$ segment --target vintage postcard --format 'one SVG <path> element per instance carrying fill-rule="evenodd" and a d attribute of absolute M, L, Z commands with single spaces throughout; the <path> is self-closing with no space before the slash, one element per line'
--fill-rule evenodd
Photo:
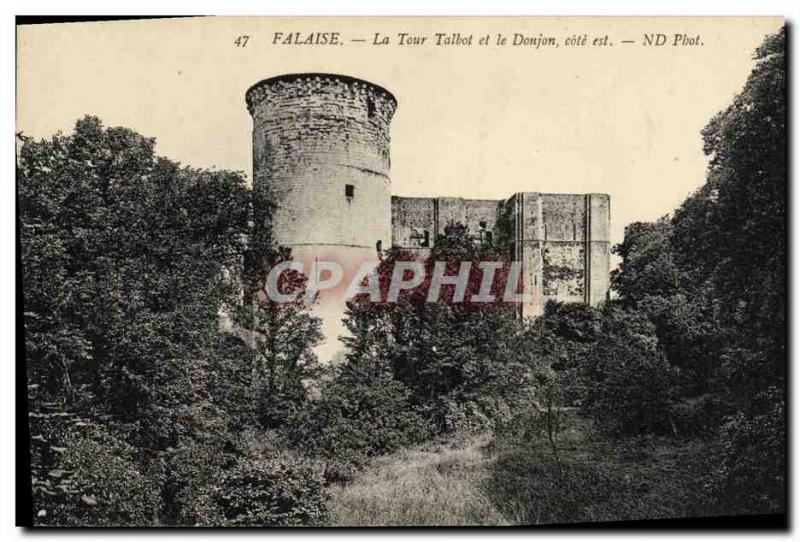
<path fill-rule="evenodd" d="M 189 17 L 85 21 L 17 20 L 17 184 L 24 357 L 18 360 L 28 412 L 19 412 L 29 445 L 18 466 L 31 474 L 18 490 L 25 525 L 66 527 L 196 527 L 524 526 L 621 522 L 634 526 L 699 524 L 721 517 L 774 526 L 786 523 L 787 263 L 787 95 L 785 22 L 778 17 Z"/>

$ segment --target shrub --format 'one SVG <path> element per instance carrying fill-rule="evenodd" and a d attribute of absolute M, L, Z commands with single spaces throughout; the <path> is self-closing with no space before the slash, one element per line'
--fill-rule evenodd
<path fill-rule="evenodd" d="M 513 403 L 498 397 L 479 397 L 467 400 L 457 397 L 444 396 L 436 400 L 427 410 L 432 421 L 432 429 L 438 433 L 473 433 L 492 428 L 510 419 L 514 408 Z"/>
<path fill-rule="evenodd" d="M 340 462 L 351 463 L 358 462 L 360 457 L 374 456 L 388 453 L 406 445 L 423 440 L 430 434 L 430 430 L 420 414 L 409 402 L 409 392 L 405 386 L 388 375 L 373 368 L 348 363 L 342 367 L 340 372 L 329 385 L 324 388 L 320 398 L 308 402 L 304 409 L 295 414 L 288 426 L 288 437 L 295 447 L 328 458 L 336 458 Z"/>
<path fill-rule="evenodd" d="M 772 387 L 761 395 L 761 401 L 770 403 L 772 408 L 762 414 L 747 414 L 740 412 L 730 417 L 720 430 L 721 449 L 715 458 L 716 468 L 712 470 L 709 479 L 714 491 L 714 503 L 719 513 L 731 514 L 780 513 L 785 512 L 786 500 L 786 460 L 785 415 L 783 397 L 779 389 Z"/>
<path fill-rule="evenodd" d="M 199 525 L 213 525 L 218 513 L 212 498 L 214 484 L 223 472 L 234 464 L 236 456 L 223 450 L 219 442 L 207 442 L 187 441 L 163 455 L 163 493 L 165 504 L 164 519 L 171 524 L 188 526 Z"/>
<path fill-rule="evenodd" d="M 659 347 L 653 326 L 647 318 L 634 312 L 620 310 L 612 307 L 605 314 L 602 334 L 596 344 L 591 348 L 582 370 L 586 386 L 586 394 L 582 407 L 608 435 L 630 435 L 650 432 L 665 433 L 677 431 L 671 415 L 671 408 L 674 401 L 674 387 L 678 378 L 678 370 L 669 364 Z"/>
<path fill-rule="evenodd" d="M 162 503 L 157 482 L 147 476 L 135 461 L 135 449 L 116 436 L 99 428 L 93 428 L 90 435 L 73 434 L 67 437 L 62 455 L 55 468 L 48 472 L 48 476 L 57 481 L 58 494 L 40 493 L 36 499 L 37 524 L 60 526 L 143 526 L 159 524 L 159 511 Z"/>
<path fill-rule="evenodd" d="M 244 457 L 222 475 L 221 479 L 215 484 L 211 498 L 221 517 L 214 524 L 220 526 L 307 526 L 320 525 L 325 521 L 327 493 L 324 486 L 321 470 L 311 461 L 287 452 L 281 452 L 265 457 Z"/>

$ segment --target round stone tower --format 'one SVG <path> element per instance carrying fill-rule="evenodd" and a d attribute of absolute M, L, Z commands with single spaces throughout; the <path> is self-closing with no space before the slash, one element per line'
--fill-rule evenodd
<path fill-rule="evenodd" d="M 392 94 L 380 86 L 348 76 L 317 73 L 279 75 L 256 83 L 246 93 L 247 107 L 253 119 L 254 190 L 270 190 L 277 205 L 272 218 L 273 237 L 277 243 L 292 248 L 296 259 L 331 257 L 348 260 L 375 257 L 376 245 L 387 249 L 391 243 L 390 124 L 396 108 L 396 100 Z M 351 267 L 352 261 L 339 261 L 344 266 Z"/>
<path fill-rule="evenodd" d="M 292 249 L 293 259 L 302 263 L 307 275 L 314 260 L 338 263 L 342 267 L 343 277 L 338 287 L 321 292 L 313 312 L 322 318 L 322 331 L 327 340 L 315 350 L 320 357 L 328 359 L 343 346 L 336 339 L 347 332 L 341 321 L 345 309 L 344 294 L 347 286 L 364 261 L 376 261 L 376 251 L 391 246 L 390 125 L 397 103 L 393 95 L 382 87 L 356 78 L 336 74 L 308 73 L 283 75 L 262 80 L 251 87 L 246 94 L 246 103 L 253 120 L 253 191 L 269 192 L 276 205 L 271 217 L 256 217 L 256 227 L 271 225 L 274 242 Z"/>

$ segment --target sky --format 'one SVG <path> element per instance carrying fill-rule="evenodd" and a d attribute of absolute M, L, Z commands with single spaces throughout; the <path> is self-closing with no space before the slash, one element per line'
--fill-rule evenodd
<path fill-rule="evenodd" d="M 752 53 L 766 35 L 777 31 L 784 22 L 776 17 L 660 18 L 263 18 L 226 17 L 37 25 L 17 28 L 17 130 L 37 138 L 71 130 L 76 120 L 87 114 L 99 116 L 107 126 L 126 126 L 157 140 L 157 153 L 187 165 L 252 172 L 251 121 L 244 102 L 245 89 L 261 79 L 285 73 L 330 72 L 362 78 L 386 87 L 400 102 L 392 126 L 392 192 L 397 195 L 501 199 L 522 191 L 611 194 L 611 241 L 620 242 L 627 223 L 652 220 L 669 213 L 704 182 L 706 164 L 700 132 L 712 116 L 724 109 L 741 89 L 753 65 Z M 275 32 L 339 32 L 340 45 L 274 45 Z M 496 45 L 496 35 L 554 37 L 559 47 Z M 473 35 L 472 46 L 435 46 L 436 33 Z M 421 46 L 398 45 L 400 32 L 429 37 Z M 643 45 L 644 34 L 665 33 L 669 44 L 660 47 Z M 696 45 L 672 46 L 675 33 L 698 38 Z M 586 35 L 587 46 L 567 46 L 567 38 Z M 372 45 L 375 33 L 391 38 L 390 45 Z M 244 48 L 234 43 L 241 34 L 250 36 Z M 591 46 L 593 39 L 608 36 L 605 46 Z M 482 47 L 477 41 L 488 34 L 491 44 Z"/>

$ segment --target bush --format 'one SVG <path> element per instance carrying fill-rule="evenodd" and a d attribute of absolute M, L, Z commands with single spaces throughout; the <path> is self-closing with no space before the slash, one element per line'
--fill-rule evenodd
<path fill-rule="evenodd" d="M 162 503 L 157 482 L 146 475 L 135 461 L 135 449 L 117 437 L 100 428 L 92 428 L 90 435 L 73 434 L 67 437 L 62 455 L 55 468 L 48 472 L 49 477 L 57 481 L 58 493 L 43 492 L 36 495 L 37 524 L 57 526 L 146 526 L 159 524 L 159 513 Z"/>
<path fill-rule="evenodd" d="M 213 486 L 223 472 L 235 463 L 235 455 L 225 452 L 220 442 L 206 442 L 188 441 L 166 452 L 163 457 L 163 494 L 165 503 L 164 520 L 172 525 L 192 526 L 197 525 L 212 525 L 217 516 L 217 509 L 213 502 Z"/>
<path fill-rule="evenodd" d="M 654 328 L 647 318 L 637 313 L 620 310 L 612 307 L 604 315 L 603 332 L 597 342 L 590 350 L 582 370 L 586 388 L 586 394 L 582 407 L 606 433 L 614 435 L 630 435 L 646 433 L 674 433 L 676 428 L 670 411 L 674 402 L 674 387 L 678 379 L 678 371 L 666 359 L 658 344 Z"/>
<path fill-rule="evenodd" d="M 328 498 L 321 472 L 317 465 L 308 460 L 286 452 L 281 452 L 265 457 L 243 457 L 229 470 L 224 473 L 213 489 L 211 498 L 221 517 L 212 524 L 218 526 L 242 527 L 247 526 L 311 526 L 323 524 L 327 515 L 325 502 Z"/>
<path fill-rule="evenodd" d="M 432 429 L 439 433 L 451 434 L 458 433 L 474 433 L 500 425 L 510 419 L 514 409 L 513 402 L 492 396 L 467 400 L 446 396 L 438 399 L 428 408 L 432 422 Z"/>
<path fill-rule="evenodd" d="M 757 415 L 740 412 L 730 417 L 720 430 L 721 451 L 715 457 L 716 468 L 711 471 L 710 479 L 714 492 L 714 503 L 719 513 L 732 514 L 751 514 L 784 513 L 786 505 L 786 460 L 785 415 L 783 397 L 779 389 L 772 387 L 762 394 L 761 400 L 772 404 L 771 410 Z"/>
<path fill-rule="evenodd" d="M 308 402 L 304 409 L 295 414 L 288 425 L 289 440 L 299 449 L 331 459 L 336 458 L 347 471 L 345 464 L 357 463 L 362 458 L 389 453 L 403 446 L 424 440 L 429 436 L 431 431 L 419 412 L 409 403 L 409 392 L 405 386 L 388 375 L 373 368 L 347 363 L 330 384 L 323 389 L 321 397 Z"/>

